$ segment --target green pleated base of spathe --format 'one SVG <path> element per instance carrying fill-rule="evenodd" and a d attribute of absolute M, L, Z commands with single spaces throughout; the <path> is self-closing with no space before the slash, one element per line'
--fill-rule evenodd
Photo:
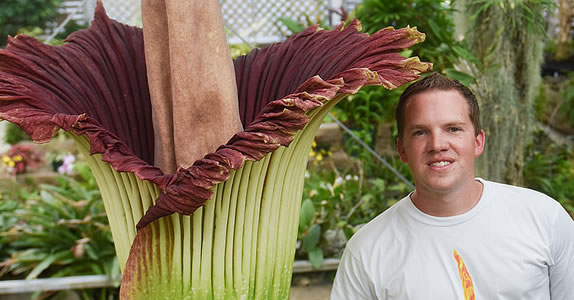
<path fill-rule="evenodd" d="M 297 133 L 289 147 L 281 147 L 256 162 L 246 161 L 243 167 L 236 171 L 232 171 L 230 178 L 214 187 L 214 196 L 191 216 L 176 214 L 151 222 L 151 248 L 143 250 L 152 253 L 141 253 L 136 264 L 137 276 L 130 277 L 130 287 L 122 298 L 140 299 L 288 299 L 291 282 L 304 177 L 309 153 L 315 134 L 327 112 L 340 99 L 334 99 L 310 113 L 311 121 L 305 128 Z M 132 173 L 119 173 L 101 159 L 101 154 L 89 156 L 89 144 L 87 138 L 74 136 L 80 151 L 86 156 L 100 188 L 110 224 L 119 262 L 123 273 L 136 233 L 136 224 L 159 195 L 159 189 L 150 182 L 141 180 Z"/>

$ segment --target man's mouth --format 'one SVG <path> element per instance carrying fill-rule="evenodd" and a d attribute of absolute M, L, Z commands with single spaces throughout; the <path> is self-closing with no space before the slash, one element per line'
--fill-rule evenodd
<path fill-rule="evenodd" d="M 447 161 L 439 161 L 437 162 L 433 162 L 429 165 L 431 166 L 436 167 L 443 167 L 451 164 L 451 162 Z"/>

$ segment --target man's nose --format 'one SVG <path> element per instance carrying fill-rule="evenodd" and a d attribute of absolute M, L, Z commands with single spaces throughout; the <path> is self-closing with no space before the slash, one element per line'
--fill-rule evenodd
<path fill-rule="evenodd" d="M 448 141 L 445 135 L 442 134 L 437 132 L 432 132 L 429 144 L 430 151 L 444 151 L 448 149 L 448 145 L 449 145 Z"/>

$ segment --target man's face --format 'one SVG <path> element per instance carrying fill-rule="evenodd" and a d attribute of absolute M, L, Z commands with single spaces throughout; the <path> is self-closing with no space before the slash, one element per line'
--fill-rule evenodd
<path fill-rule="evenodd" d="M 404 131 L 398 142 L 397 146 L 401 159 L 409 165 L 415 181 L 417 191 L 445 193 L 458 188 L 465 188 L 465 184 L 474 182 L 474 161 L 484 150 L 484 131 L 475 136 L 472 122 L 469 116 L 469 105 L 460 93 L 454 89 L 447 91 L 430 91 L 415 95 L 407 102 L 404 113 Z"/>

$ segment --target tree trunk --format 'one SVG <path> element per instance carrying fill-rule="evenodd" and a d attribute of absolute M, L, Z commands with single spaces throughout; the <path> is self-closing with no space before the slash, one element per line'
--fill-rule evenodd
<path fill-rule="evenodd" d="M 472 88 L 481 107 L 481 122 L 486 134 L 486 149 L 477 162 L 477 175 L 491 180 L 520 185 L 523 181 L 524 153 L 529 140 L 531 126 L 535 119 L 534 102 L 541 82 L 540 67 L 542 55 L 544 32 L 537 27 L 542 21 L 543 6 L 525 2 L 534 15 L 531 19 L 525 17 L 526 11 L 520 6 L 515 6 L 509 1 L 498 2 L 479 12 L 485 2 L 466 0 L 465 16 L 477 16 L 466 37 L 472 51 L 482 62 L 474 74 L 476 81 Z"/>
<path fill-rule="evenodd" d="M 556 60 L 563 60 L 567 59 L 571 52 L 571 46 L 572 40 L 571 35 L 572 23 L 572 19 L 574 15 L 573 4 L 573 0 L 559 0 L 560 4 L 558 16 L 559 18 L 559 29 L 557 43 Z"/>

